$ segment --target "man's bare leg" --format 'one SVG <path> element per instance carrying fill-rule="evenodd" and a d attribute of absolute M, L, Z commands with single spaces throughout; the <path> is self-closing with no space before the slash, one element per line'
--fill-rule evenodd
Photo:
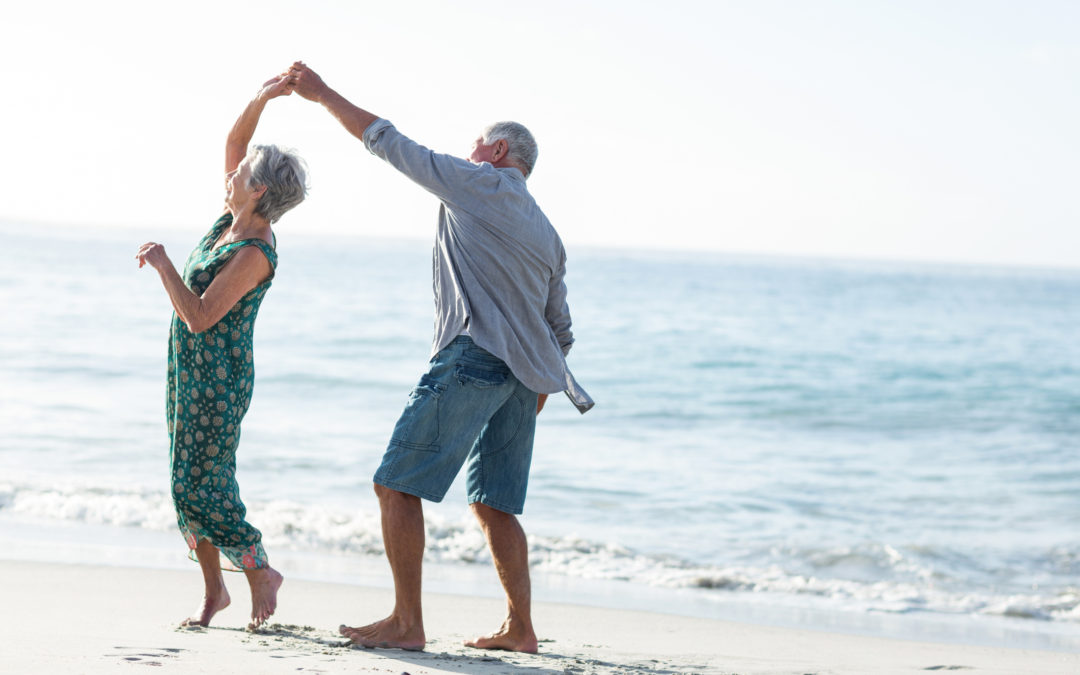
<path fill-rule="evenodd" d="M 265 568 L 243 570 L 250 586 L 252 602 L 251 622 L 248 626 L 248 630 L 256 630 L 276 611 L 277 593 L 283 582 L 282 575 L 269 566 Z"/>
<path fill-rule="evenodd" d="M 199 610 L 193 615 L 181 622 L 181 626 L 208 626 L 214 615 L 225 608 L 230 604 L 230 597 L 225 586 L 220 564 L 220 555 L 218 550 L 208 539 L 200 539 L 196 545 L 195 552 L 203 574 L 205 587 L 203 603 Z"/>
<path fill-rule="evenodd" d="M 528 565 L 528 545 L 524 532 L 515 516 L 477 502 L 470 505 L 486 536 L 500 581 L 507 596 L 508 608 L 507 616 L 501 628 L 493 634 L 465 642 L 466 646 L 484 649 L 496 649 L 534 653 L 538 651 L 538 643 L 531 620 L 531 587 Z"/>
<path fill-rule="evenodd" d="M 426 643 L 422 617 L 421 594 L 422 560 L 425 543 L 425 534 L 422 504 L 419 498 L 375 484 L 375 489 L 380 505 L 384 545 L 393 576 L 395 591 L 395 606 L 389 617 L 368 625 L 355 628 L 342 625 L 338 630 L 354 643 L 365 647 L 395 648 L 421 651 Z"/>

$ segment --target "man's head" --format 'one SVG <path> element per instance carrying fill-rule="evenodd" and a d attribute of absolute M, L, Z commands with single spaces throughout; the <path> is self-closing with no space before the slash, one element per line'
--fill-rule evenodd
<path fill-rule="evenodd" d="M 475 143 L 470 159 L 473 163 L 488 162 L 497 167 L 514 167 L 519 169 L 526 178 L 531 174 L 538 155 L 538 148 L 534 138 L 527 128 L 517 122 L 505 121 L 492 124 L 485 128 Z"/>

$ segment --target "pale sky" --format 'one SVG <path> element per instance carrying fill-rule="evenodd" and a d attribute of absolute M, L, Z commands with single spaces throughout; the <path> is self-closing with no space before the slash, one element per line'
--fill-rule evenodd
<path fill-rule="evenodd" d="M 0 34 L 4 71 L 0 136 L 0 221 L 44 228 L 53 224 L 134 227 L 133 240 L 185 227 L 195 241 L 221 210 L 223 143 L 233 121 L 262 82 L 301 58 L 339 92 L 432 149 L 463 155 L 485 123 L 514 118 L 533 129 L 541 154 L 529 186 L 569 246 L 592 245 L 816 256 L 1080 266 L 1080 3 L 1027 1 L 759 1 L 723 2 L 549 1 L 536 3 L 457 1 L 67 2 L 38 0 L 5 6 Z M 370 154 L 320 107 L 295 96 L 270 102 L 254 140 L 295 147 L 311 166 L 311 197 L 277 225 L 279 237 L 291 231 L 431 238 L 436 201 Z"/>

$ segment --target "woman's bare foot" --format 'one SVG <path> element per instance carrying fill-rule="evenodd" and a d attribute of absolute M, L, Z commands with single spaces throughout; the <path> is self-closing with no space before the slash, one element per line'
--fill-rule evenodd
<path fill-rule="evenodd" d="M 386 619 L 365 626 L 354 628 L 343 625 L 339 626 L 339 632 L 353 643 L 366 648 L 394 648 L 413 651 L 423 651 L 426 641 L 423 626 L 405 626 L 392 615 Z"/>
<path fill-rule="evenodd" d="M 283 576 L 271 567 L 244 570 L 250 586 L 252 602 L 251 622 L 248 626 L 248 630 L 256 630 L 275 612 L 277 603 L 277 592 L 283 582 Z"/>
<path fill-rule="evenodd" d="M 538 653 L 538 641 L 531 627 L 524 626 L 519 622 L 514 622 L 507 618 L 500 630 L 494 633 L 465 642 L 466 646 L 482 649 L 502 650 L 531 653 Z"/>
<path fill-rule="evenodd" d="M 181 626 L 200 626 L 204 627 L 208 626 L 215 614 L 229 606 L 231 600 L 226 588 L 222 585 L 219 590 L 213 593 L 207 593 L 204 597 L 202 605 L 197 613 L 186 619 L 181 622 Z"/>

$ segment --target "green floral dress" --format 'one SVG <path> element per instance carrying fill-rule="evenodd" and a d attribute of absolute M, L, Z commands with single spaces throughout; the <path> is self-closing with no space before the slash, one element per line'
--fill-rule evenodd
<path fill-rule="evenodd" d="M 245 295 L 216 325 L 196 335 L 174 313 L 170 333 L 168 366 L 167 415 L 171 446 L 170 453 L 172 494 L 180 529 L 192 550 L 201 538 L 209 540 L 238 568 L 249 569 L 268 567 L 260 531 L 245 521 L 246 512 L 235 477 L 235 460 L 241 423 L 251 400 L 254 376 L 252 343 L 254 322 L 262 300 L 270 286 L 277 264 L 276 250 L 260 238 L 229 243 L 213 251 L 214 244 L 233 221 L 228 212 L 217 221 L 188 258 L 183 273 L 184 282 L 196 295 L 202 295 L 225 264 L 243 247 L 255 245 L 268 257 L 272 271 L 268 278 Z"/>

